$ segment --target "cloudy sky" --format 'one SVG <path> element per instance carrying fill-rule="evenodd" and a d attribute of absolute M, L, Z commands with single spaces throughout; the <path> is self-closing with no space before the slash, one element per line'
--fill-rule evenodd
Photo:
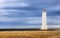
<path fill-rule="evenodd" d="M 41 19 L 42 19 L 41 15 L 42 17 L 42 12 L 43 8 L 45 8 L 47 12 L 47 17 L 48 25 L 52 26 L 50 25 L 54 26 L 52 25 L 60 25 L 60 0 L 0 0 L 0 28 L 21 28 L 19 29 L 24 28 L 40 28 L 41 24 Z M 56 26 L 56 27 L 60 27 L 60 26 Z"/>

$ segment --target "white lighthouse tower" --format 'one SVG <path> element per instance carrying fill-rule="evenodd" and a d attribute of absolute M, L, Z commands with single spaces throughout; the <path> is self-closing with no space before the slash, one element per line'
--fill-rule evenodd
<path fill-rule="evenodd" d="M 42 11 L 42 23 L 41 30 L 47 30 L 48 29 L 47 26 L 47 13 L 45 9 Z"/>

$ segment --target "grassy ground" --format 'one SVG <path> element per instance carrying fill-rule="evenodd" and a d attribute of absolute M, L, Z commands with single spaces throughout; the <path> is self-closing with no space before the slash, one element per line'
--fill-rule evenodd
<path fill-rule="evenodd" d="M 55 30 L 57 31 L 0 31 L 0 38 L 60 38 L 60 30 Z"/>

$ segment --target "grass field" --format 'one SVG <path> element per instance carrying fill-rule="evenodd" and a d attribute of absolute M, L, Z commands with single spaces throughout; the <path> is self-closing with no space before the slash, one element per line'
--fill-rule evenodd
<path fill-rule="evenodd" d="M 0 31 L 0 38 L 60 38 L 60 30 L 56 30 L 54 31 Z"/>

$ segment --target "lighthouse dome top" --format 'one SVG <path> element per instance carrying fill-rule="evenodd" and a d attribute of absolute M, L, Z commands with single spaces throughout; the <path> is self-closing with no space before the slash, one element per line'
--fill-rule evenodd
<path fill-rule="evenodd" d="M 46 12 L 46 9 L 43 9 L 44 12 Z"/>
<path fill-rule="evenodd" d="M 44 12 L 46 12 L 46 9 L 43 9 Z"/>

